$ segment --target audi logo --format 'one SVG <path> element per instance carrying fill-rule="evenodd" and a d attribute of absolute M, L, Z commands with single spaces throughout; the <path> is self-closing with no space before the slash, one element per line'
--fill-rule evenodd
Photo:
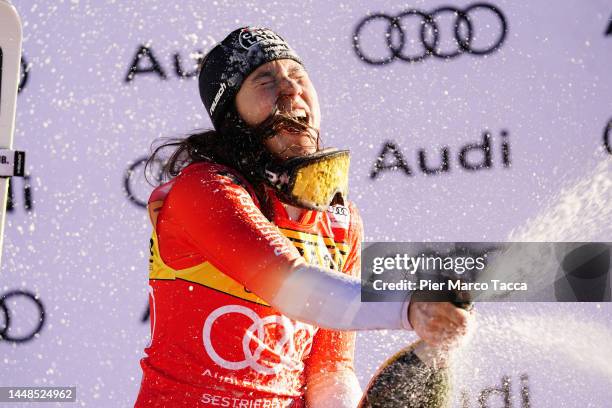
<path fill-rule="evenodd" d="M 2 327 L 0 319 L 0 340 L 2 340 L 13 343 L 23 343 L 32 340 L 35 336 L 41 332 L 45 321 L 45 309 L 40 299 L 30 292 L 22 290 L 15 290 L 6 293 L 0 297 L 0 310 L 4 318 L 4 323 Z M 32 329 L 28 330 L 23 334 L 17 335 L 11 334 L 11 329 L 14 323 L 14 319 L 10 309 L 9 308 L 9 300 L 16 300 L 19 298 L 23 298 L 30 303 L 32 303 L 37 310 L 38 318 Z M 21 324 L 18 329 L 22 329 Z"/>
<path fill-rule="evenodd" d="M 506 39 L 508 26 L 505 16 L 496 6 L 488 3 L 475 3 L 464 9 L 448 6 L 440 7 L 430 12 L 413 9 L 407 10 L 395 16 L 382 13 L 371 14 L 363 19 L 356 27 L 353 37 L 353 46 L 358 58 L 371 65 L 382 65 L 390 63 L 397 59 L 409 63 L 419 62 L 431 56 L 443 59 L 452 59 L 464 53 L 482 56 L 493 53 L 499 49 Z M 384 40 L 388 52 L 382 55 L 376 55 L 371 51 L 381 48 L 371 45 L 372 41 Z M 417 24 L 409 24 L 409 20 L 418 20 Z M 384 25 L 376 24 L 380 20 Z M 367 54 L 363 48 L 368 48 Z"/>
<path fill-rule="evenodd" d="M 123 178 L 123 183 L 124 191 L 128 199 L 134 204 L 139 207 L 146 208 L 149 195 L 151 192 L 152 188 L 145 179 L 145 166 L 149 156 L 144 156 L 139 158 L 131 164 L 125 172 Z M 150 180 L 159 184 L 162 178 L 163 163 L 160 159 L 155 159 L 152 164 L 147 170 L 147 175 Z"/>
<path fill-rule="evenodd" d="M 218 365 L 228 370 L 239 370 L 249 367 L 261 374 L 270 375 L 277 374 L 284 369 L 293 370 L 303 370 L 302 358 L 310 352 L 313 337 L 317 329 L 307 324 L 299 322 L 294 322 L 282 315 L 270 315 L 262 318 L 254 311 L 246 307 L 238 305 L 227 305 L 214 310 L 207 318 L 203 327 L 203 341 L 204 347 L 210 358 Z M 225 360 L 215 349 L 211 338 L 214 324 L 219 317 L 232 313 L 241 314 L 253 322 L 245 331 L 241 344 L 245 359 L 237 361 Z M 282 327 L 282 337 L 274 340 L 269 338 L 268 327 Z M 296 345 L 295 336 L 298 331 L 305 331 L 305 341 Z M 281 361 L 270 361 L 269 357 L 265 356 L 265 351 L 275 353 Z M 257 348 L 253 351 L 249 346 L 251 342 L 256 342 Z"/>

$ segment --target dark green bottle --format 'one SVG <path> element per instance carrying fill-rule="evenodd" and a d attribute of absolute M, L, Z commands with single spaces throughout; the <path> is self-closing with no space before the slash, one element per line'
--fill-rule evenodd
<path fill-rule="evenodd" d="M 418 340 L 389 358 L 378 370 L 368 385 L 357 408 L 449 408 L 451 403 L 452 387 L 448 365 L 449 353 L 428 345 L 422 340 Z M 459 307 L 470 310 L 472 306 L 472 302 L 452 302 Z"/>

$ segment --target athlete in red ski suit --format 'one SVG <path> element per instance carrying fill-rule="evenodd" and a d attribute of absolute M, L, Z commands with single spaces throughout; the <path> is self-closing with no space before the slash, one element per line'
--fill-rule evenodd
<path fill-rule="evenodd" d="M 215 128 L 213 133 L 194 134 L 180 143 L 189 163 L 176 177 L 154 190 L 147 205 L 152 224 L 150 271 L 151 342 L 141 363 L 143 375 L 136 407 L 304 407 L 355 407 L 361 392 L 353 370 L 354 334 L 351 330 L 410 329 L 412 321 L 419 336 L 432 343 L 464 329 L 466 317 L 452 305 L 428 304 L 424 302 L 361 302 L 360 263 L 361 221 L 354 205 L 346 199 L 324 211 L 302 210 L 279 199 L 274 189 L 265 183 L 249 184 L 253 173 L 234 170 L 249 165 L 250 154 L 262 148 L 282 163 L 291 157 L 307 160 L 319 149 L 320 110 L 316 93 L 297 55 L 280 36 L 268 29 L 243 27 L 231 33 L 205 56 L 199 76 L 200 94 Z M 284 115 L 289 118 L 278 127 L 270 125 L 259 133 L 259 126 Z"/>
<path fill-rule="evenodd" d="M 354 332 L 326 330 L 288 318 L 249 291 L 249 281 L 266 279 L 264 271 L 278 270 L 288 272 L 299 259 L 356 276 L 359 272 L 359 256 L 362 225 L 355 206 L 331 206 L 328 212 L 307 211 L 297 223 L 288 218 L 284 207 L 271 189 L 267 190 L 274 212 L 273 220 L 268 221 L 258 209 L 259 203 L 247 182 L 229 168 L 211 163 L 197 163 L 189 166 L 178 177 L 156 189 L 150 197 L 149 212 L 154 229 L 151 241 L 150 280 L 151 342 L 141 363 L 143 371 L 142 387 L 136 406 L 302 407 L 304 386 L 311 377 L 326 373 L 353 370 Z"/>

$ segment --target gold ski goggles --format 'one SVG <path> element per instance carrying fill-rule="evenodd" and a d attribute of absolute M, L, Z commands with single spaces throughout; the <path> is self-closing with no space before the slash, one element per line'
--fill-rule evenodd
<path fill-rule="evenodd" d="M 283 199 L 289 203 L 303 208 L 320 211 L 325 211 L 333 203 L 339 202 L 343 204 L 348 196 L 348 175 L 350 160 L 350 152 L 346 150 L 339 150 L 330 148 L 308 155 L 289 159 L 283 163 L 269 166 L 265 171 L 265 175 L 268 182 L 280 195 Z"/>

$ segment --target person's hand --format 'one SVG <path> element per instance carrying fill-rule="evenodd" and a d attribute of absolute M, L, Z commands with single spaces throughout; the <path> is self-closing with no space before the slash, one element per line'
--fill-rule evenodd
<path fill-rule="evenodd" d="M 435 347 L 449 347 L 455 343 L 466 334 L 469 326 L 474 318 L 473 311 L 469 312 L 448 302 L 435 302 L 411 301 L 408 310 L 408 318 L 416 334 L 428 344 Z"/>

